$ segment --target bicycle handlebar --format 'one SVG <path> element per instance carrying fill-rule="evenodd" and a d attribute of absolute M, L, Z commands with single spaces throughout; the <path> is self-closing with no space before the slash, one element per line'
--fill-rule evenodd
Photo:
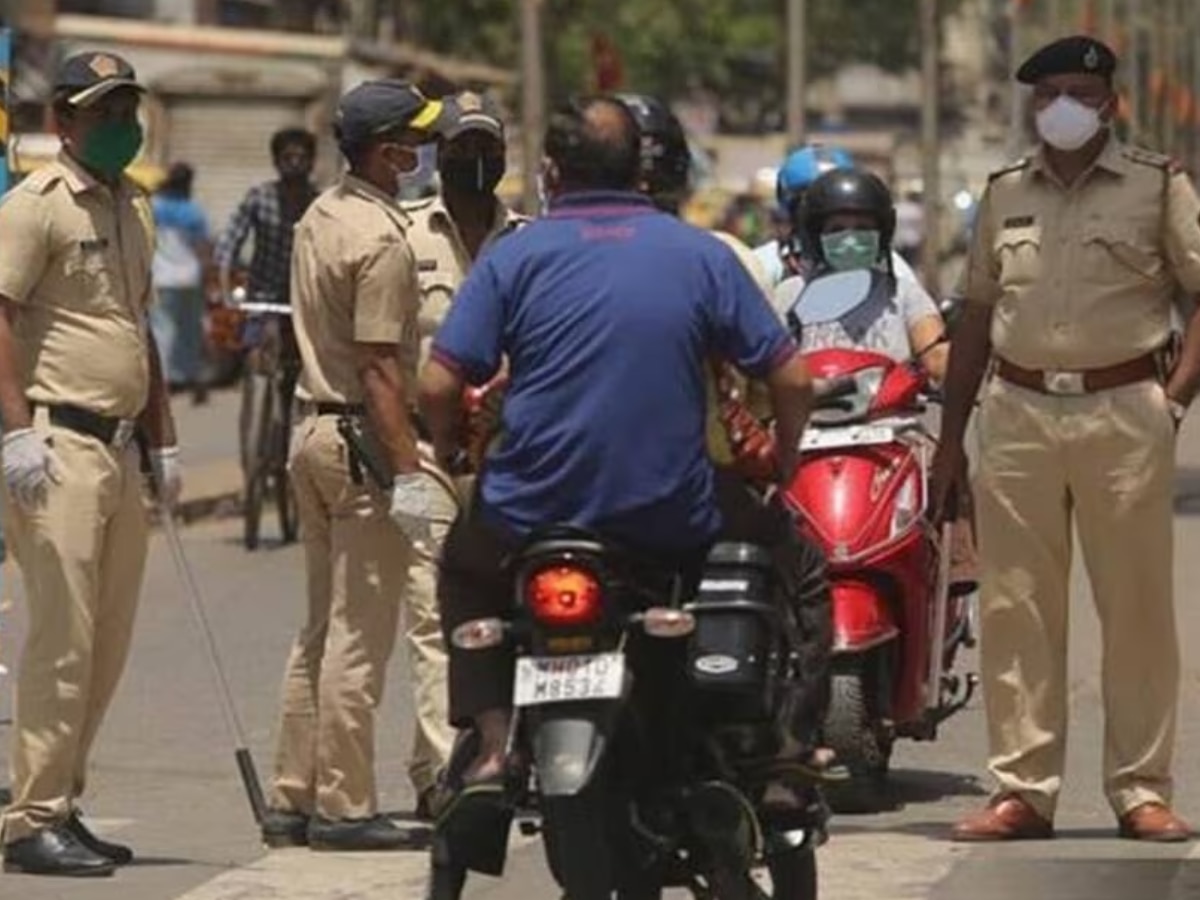
<path fill-rule="evenodd" d="M 274 314 L 286 316 L 291 316 L 293 312 L 291 305 L 265 302 L 243 302 L 233 306 L 233 308 L 247 313 L 268 314 Z"/>

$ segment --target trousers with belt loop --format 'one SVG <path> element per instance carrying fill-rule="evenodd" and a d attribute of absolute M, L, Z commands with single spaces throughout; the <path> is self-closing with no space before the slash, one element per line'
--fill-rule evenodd
<path fill-rule="evenodd" d="M 437 771 L 447 762 L 453 738 L 447 711 L 446 661 L 435 597 L 436 557 L 450 521 L 434 525 L 434 547 L 411 545 L 389 517 L 387 498 L 367 480 L 357 484 L 351 476 L 347 448 L 337 430 L 338 416 L 308 408 L 293 430 L 289 469 L 299 514 L 307 568 L 307 616 L 287 663 L 272 804 L 276 808 L 335 820 L 371 817 L 378 812 L 374 767 L 374 714 L 382 699 L 386 669 L 395 644 L 402 605 L 414 684 L 417 723 L 408 775 L 418 793 L 436 784 Z"/>
<path fill-rule="evenodd" d="M 1151 378 L 1072 397 L 1046 394 L 995 376 L 986 386 L 978 419 L 979 465 L 975 487 L 981 559 L 981 672 L 989 726 L 990 768 L 1002 792 L 1017 792 L 1045 817 L 1052 819 L 1061 787 L 1067 731 L 1069 582 L 1074 521 L 1102 631 L 1104 731 L 1104 790 L 1118 816 L 1148 801 L 1169 803 L 1179 681 L 1179 661 L 1173 602 L 1173 554 L 1172 495 L 1175 431 L 1163 387 Z"/>
<path fill-rule="evenodd" d="M 86 787 L 88 756 L 125 666 L 145 566 L 148 532 L 138 455 L 131 444 L 117 449 L 79 431 L 50 424 L 48 409 L 35 411 L 34 428 L 50 436 L 59 464 L 58 483 L 48 483 L 44 499 L 32 510 L 15 503 L 2 485 L 6 537 L 21 570 L 30 626 L 16 680 L 16 709 L 11 756 L 13 802 L 5 810 L 2 822 L 3 842 L 11 843 L 64 820 Z"/>

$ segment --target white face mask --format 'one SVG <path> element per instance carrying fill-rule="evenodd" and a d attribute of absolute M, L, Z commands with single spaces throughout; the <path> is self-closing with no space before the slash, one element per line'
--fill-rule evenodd
<path fill-rule="evenodd" d="M 1071 151 L 1079 149 L 1090 141 L 1099 131 L 1102 125 L 1098 111 L 1069 97 L 1061 95 L 1048 106 L 1036 114 L 1036 126 L 1040 137 L 1050 146 L 1063 151 Z"/>

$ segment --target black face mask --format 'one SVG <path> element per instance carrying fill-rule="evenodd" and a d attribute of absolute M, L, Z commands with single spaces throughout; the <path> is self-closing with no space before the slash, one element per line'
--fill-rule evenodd
<path fill-rule="evenodd" d="M 449 159 L 443 157 L 440 161 L 439 170 L 443 185 L 453 192 L 464 194 L 492 194 L 503 176 L 505 169 L 505 161 L 503 157 L 481 156 L 471 159 Z"/>

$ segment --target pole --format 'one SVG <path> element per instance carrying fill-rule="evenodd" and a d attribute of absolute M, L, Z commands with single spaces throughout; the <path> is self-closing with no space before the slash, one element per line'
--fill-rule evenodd
<path fill-rule="evenodd" d="M 4 194 L 9 186 L 8 148 L 10 133 L 10 124 L 9 111 L 10 105 L 11 61 L 12 33 L 10 29 L 0 29 L 0 195 Z"/>
<path fill-rule="evenodd" d="M 539 195 L 537 183 L 542 157 L 541 146 L 545 117 L 544 68 L 540 17 L 542 0 L 521 0 L 520 20 L 522 87 L 523 208 L 526 213 L 535 214 L 539 211 Z"/>
<path fill-rule="evenodd" d="M 187 559 L 174 517 L 173 510 L 163 507 L 161 517 L 163 531 L 184 589 L 183 593 L 192 614 L 194 623 L 206 654 L 217 695 L 234 748 L 235 761 L 256 823 L 261 825 L 267 813 L 267 805 L 244 731 L 233 700 L 233 695 L 221 661 L 214 636 L 206 614 L 199 587 L 192 568 Z"/>
<path fill-rule="evenodd" d="M 920 21 L 922 64 L 922 106 L 921 117 L 923 218 L 925 223 L 921 254 L 921 264 L 924 286 L 935 297 L 939 295 L 939 275 L 941 248 L 939 115 L 940 95 L 939 61 L 939 15 L 938 0 L 921 0 Z"/>
<path fill-rule="evenodd" d="M 807 0 L 788 0 L 787 11 L 787 51 L 788 55 L 787 76 L 787 137 L 789 149 L 797 148 L 804 143 L 806 134 L 807 55 L 806 50 Z"/>

